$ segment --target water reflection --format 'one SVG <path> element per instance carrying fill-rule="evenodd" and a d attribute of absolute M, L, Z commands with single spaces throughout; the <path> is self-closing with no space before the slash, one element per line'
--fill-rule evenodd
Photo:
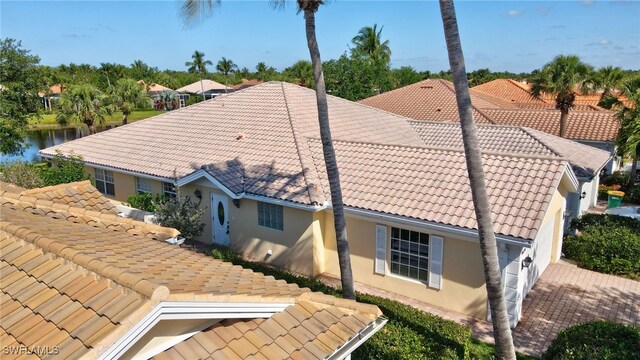
<path fill-rule="evenodd" d="M 77 128 L 65 128 L 49 129 L 33 130 L 28 132 L 25 144 L 25 149 L 22 154 L 9 156 L 5 155 L 0 155 L 0 162 L 20 160 L 31 161 L 39 161 L 40 157 L 38 151 L 45 148 L 57 145 L 89 135 L 89 130 L 85 127 L 81 127 Z M 108 126 L 97 128 L 97 132 L 101 132 L 112 128 L 116 126 Z"/>

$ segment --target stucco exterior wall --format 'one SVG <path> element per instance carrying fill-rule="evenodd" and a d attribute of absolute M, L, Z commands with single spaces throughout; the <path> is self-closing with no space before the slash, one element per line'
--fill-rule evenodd
<path fill-rule="evenodd" d="M 355 281 L 366 284 L 438 306 L 480 318 L 485 318 L 487 299 L 479 243 L 444 236 L 442 283 L 442 288 L 438 290 L 429 287 L 423 282 L 390 274 L 389 263 L 390 241 L 387 237 L 387 264 L 386 275 L 379 275 L 374 272 L 376 229 L 376 222 L 354 217 L 347 216 L 347 230 L 350 247 L 352 268 Z M 340 276 L 333 226 L 333 213 L 325 210 L 322 229 L 324 234 L 325 255 L 324 268 L 325 272 L 334 276 Z M 377 224 L 391 225 L 406 229 L 410 229 L 427 233 L 427 231 L 404 225 L 381 222 Z M 437 236 L 444 234 L 430 233 Z M 387 231 L 388 238 L 391 231 Z"/>
<path fill-rule="evenodd" d="M 115 171 L 112 171 L 114 175 L 114 180 L 115 196 L 106 195 L 108 197 L 122 202 L 126 202 L 128 197 L 137 193 L 136 184 L 136 178 L 135 176 Z M 162 182 L 157 180 L 147 179 L 151 184 L 153 194 L 155 195 L 163 192 L 163 186 Z M 95 186 L 95 168 L 89 166 L 85 166 L 85 172 L 91 175 L 92 180 Z"/>

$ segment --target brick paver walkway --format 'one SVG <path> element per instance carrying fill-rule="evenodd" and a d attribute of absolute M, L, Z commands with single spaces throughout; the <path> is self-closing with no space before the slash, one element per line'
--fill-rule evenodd
<path fill-rule="evenodd" d="M 610 320 L 618 322 L 634 324 L 640 326 L 640 282 L 633 280 L 586 270 L 564 261 L 550 265 L 528 295 L 523 304 L 523 313 L 521 321 L 513 332 L 515 349 L 522 353 L 539 356 L 544 352 L 560 330 L 577 323 L 595 320 Z M 386 291 L 362 284 L 356 282 L 355 286 L 357 291 L 392 299 L 420 309 L 469 326 L 477 339 L 492 343 L 492 327 L 489 322 L 444 309 Z M 332 286 L 340 286 L 339 279 L 321 276 L 320 280 Z"/>

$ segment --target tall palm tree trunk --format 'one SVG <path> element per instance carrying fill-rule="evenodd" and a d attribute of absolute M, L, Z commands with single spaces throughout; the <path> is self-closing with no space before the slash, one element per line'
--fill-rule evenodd
<path fill-rule="evenodd" d="M 333 209 L 337 248 L 343 293 L 344 298 L 356 300 L 350 258 L 349 246 L 347 235 L 339 173 L 330 130 L 327 97 L 319 49 L 315 31 L 315 15 L 313 10 L 304 9 L 304 13 L 308 46 L 312 62 L 313 73 L 316 86 L 316 95 L 321 139 L 323 146 L 323 151 L 330 189 Z"/>
<path fill-rule="evenodd" d="M 560 126 L 560 131 L 559 136 L 563 138 L 566 136 L 566 131 L 568 126 L 568 122 L 569 110 L 561 109 Z"/>
<path fill-rule="evenodd" d="M 460 41 L 454 5 L 452 0 L 440 0 L 441 15 L 444 27 L 449 58 L 454 84 L 460 119 L 467 166 L 478 227 L 480 245 L 483 262 L 485 279 L 490 307 L 497 357 L 501 359 L 515 359 L 515 353 L 503 291 L 497 249 L 490 204 L 487 193 L 480 149 L 472 111 L 469 89 L 462 49 Z"/>

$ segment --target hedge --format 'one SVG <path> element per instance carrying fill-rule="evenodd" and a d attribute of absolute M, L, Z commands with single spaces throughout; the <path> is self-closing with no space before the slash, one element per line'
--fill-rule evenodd
<path fill-rule="evenodd" d="M 632 325 L 626 325 L 603 321 L 599 321 L 575 325 L 561 331 L 541 358 L 545 360 L 590 360 L 594 359 L 605 360 L 617 360 L 640 359 L 640 328 Z"/>
<path fill-rule="evenodd" d="M 493 346 L 472 340 L 470 328 L 457 323 L 423 311 L 396 301 L 372 295 L 356 293 L 357 301 L 377 305 L 389 320 L 385 326 L 376 334 L 369 339 L 352 354 L 353 359 L 488 359 L 493 359 L 494 355 Z M 254 271 L 275 277 L 297 285 L 338 297 L 342 296 L 340 290 L 325 284 L 320 281 L 278 269 L 268 265 L 244 260 L 240 255 L 229 249 L 215 249 L 209 254 L 214 257 Z M 518 359 L 536 359 L 529 356 L 517 354 Z"/>
<path fill-rule="evenodd" d="M 571 227 L 580 230 L 579 234 L 566 236 L 563 243 L 563 251 L 566 257 L 577 262 L 579 266 L 592 270 L 604 273 L 627 276 L 633 278 L 640 278 L 640 228 L 640 221 L 631 218 L 596 214 L 587 214 L 573 221 Z"/>

